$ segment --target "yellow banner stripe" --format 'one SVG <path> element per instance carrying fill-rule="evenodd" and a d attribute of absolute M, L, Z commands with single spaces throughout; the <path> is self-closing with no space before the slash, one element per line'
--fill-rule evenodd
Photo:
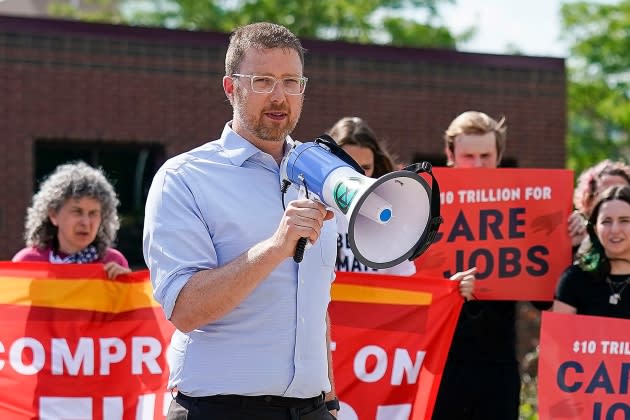
<path fill-rule="evenodd" d="M 133 310 L 160 306 L 152 297 L 152 288 L 150 282 L 134 282 L 126 283 L 107 280 L 82 280 L 78 279 L 66 280 L 32 279 L 5 277 L 0 277 L 0 304 L 46 307 L 50 308 L 84 310 L 114 313 L 118 313 Z"/>
<path fill-rule="evenodd" d="M 388 304 L 407 305 L 429 305 L 432 301 L 432 294 L 427 292 L 421 292 L 378 287 L 333 283 L 331 291 L 331 298 L 335 301 L 340 301 L 360 303 Z"/>

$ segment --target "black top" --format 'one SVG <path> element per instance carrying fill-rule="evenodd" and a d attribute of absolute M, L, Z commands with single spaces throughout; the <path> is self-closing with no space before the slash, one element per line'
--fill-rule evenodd
<path fill-rule="evenodd" d="M 630 274 L 618 275 L 609 275 L 610 284 L 603 280 L 583 271 L 578 265 L 572 265 L 563 272 L 557 285 L 555 299 L 576 308 L 578 314 L 610 317 L 630 319 Z M 611 304 L 611 297 L 616 291 L 620 296 L 616 304 Z"/>
<path fill-rule="evenodd" d="M 517 363 L 515 354 L 516 336 L 515 326 L 516 314 L 516 301 L 474 301 L 464 302 L 458 321 L 446 364 L 457 362 L 478 362 L 498 364 Z"/>

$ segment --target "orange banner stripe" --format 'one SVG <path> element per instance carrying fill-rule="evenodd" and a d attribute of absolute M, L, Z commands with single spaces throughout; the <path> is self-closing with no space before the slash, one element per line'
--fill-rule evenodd
<path fill-rule="evenodd" d="M 388 304 L 409 305 L 430 305 L 432 301 L 432 293 L 378 287 L 333 283 L 331 291 L 331 298 L 335 301 L 340 301 L 360 303 Z"/>
<path fill-rule="evenodd" d="M 115 282 L 110 280 L 46 279 L 39 278 L 35 279 L 0 277 L 0 304 L 8 304 L 28 306 L 35 306 L 65 309 L 90 310 L 104 312 L 117 313 L 144 308 L 158 307 L 160 305 L 152 298 L 152 288 L 150 282 L 127 283 Z M 378 287 L 333 283 L 331 294 L 332 300 L 360 303 L 411 305 L 429 305 L 432 301 L 432 293 Z"/>
<path fill-rule="evenodd" d="M 0 281 L 0 304 L 9 304 L 13 305 L 47 307 L 51 308 L 85 310 L 114 313 L 119 313 L 139 309 L 156 307 L 160 305 L 152 298 L 151 282 L 141 282 L 125 283 L 108 280 L 90 279 L 86 280 L 74 279 L 69 280 L 57 279 L 30 279 L 1 276 Z"/>

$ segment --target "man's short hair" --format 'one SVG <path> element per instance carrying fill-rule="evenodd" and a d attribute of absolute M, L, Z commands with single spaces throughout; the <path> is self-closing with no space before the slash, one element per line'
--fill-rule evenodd
<path fill-rule="evenodd" d="M 501 117 L 498 121 L 479 111 L 466 111 L 456 117 L 449 126 L 444 135 L 445 145 L 448 150 L 454 155 L 454 141 L 457 136 L 463 134 L 483 135 L 490 132 L 494 133 L 496 141 L 497 159 L 497 165 L 499 164 L 503 155 L 506 145 L 507 127 L 505 117 Z M 453 166 L 453 162 L 447 162 L 448 166 Z"/>
<path fill-rule="evenodd" d="M 304 65 L 304 56 L 305 50 L 302 46 L 300 41 L 293 33 L 283 26 L 266 22 L 260 22 L 239 27 L 232 32 L 230 36 L 230 40 L 226 55 L 225 66 L 226 76 L 230 76 L 235 73 L 238 73 L 246 51 L 250 48 L 261 49 L 270 49 L 279 48 L 287 50 L 293 50 L 297 52 L 300 58 L 302 65 Z"/>

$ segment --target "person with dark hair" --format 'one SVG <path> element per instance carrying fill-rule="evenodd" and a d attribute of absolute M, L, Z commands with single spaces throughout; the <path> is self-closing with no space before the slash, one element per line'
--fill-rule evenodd
<path fill-rule="evenodd" d="M 575 262 L 563 272 L 557 285 L 554 303 L 552 308 L 553 312 L 611 317 L 630 319 L 630 290 L 626 290 L 630 284 L 630 187 L 626 185 L 614 185 L 598 194 L 588 220 L 587 230 L 589 235 L 582 248 L 578 251 Z"/>
<path fill-rule="evenodd" d="M 155 297 L 175 328 L 168 354 L 170 369 L 169 388 L 179 391 L 169 409 L 168 419 L 283 419 L 324 420 L 333 418 L 339 408 L 334 389 L 327 310 L 334 273 L 336 230 L 332 213 L 321 202 L 298 198 L 297 191 L 288 191 L 285 211 L 280 179 L 280 163 L 295 143 L 290 136 L 301 114 L 307 80 L 303 73 L 304 51 L 298 38 L 285 27 L 270 23 L 255 23 L 238 28 L 231 34 L 226 56 L 223 89 L 233 109 L 233 119 L 225 125 L 221 137 L 168 160 L 155 175 L 148 195 L 143 240 L 144 257 L 150 272 Z M 299 264 L 293 258 L 300 238 L 307 238 L 312 245 L 306 249 Z"/>
<path fill-rule="evenodd" d="M 585 169 L 578 178 L 576 187 L 574 193 L 574 203 L 575 211 L 570 214 L 568 221 L 568 228 L 574 250 L 577 251 L 578 247 L 587 236 L 585 222 L 589 219 L 592 208 L 600 192 L 609 187 L 615 185 L 630 185 L 630 166 L 623 162 L 606 159 L 589 168 Z"/>
<path fill-rule="evenodd" d="M 328 133 L 343 150 L 358 163 L 368 177 L 378 178 L 396 169 L 396 163 L 382 142 L 364 120 L 358 117 L 343 117 L 335 123 Z M 406 260 L 395 266 L 384 269 L 372 269 L 361 263 L 354 257 L 347 233 L 347 220 L 337 217 L 338 231 L 338 245 L 337 271 L 345 271 L 410 276 L 416 273 L 416 268 L 414 262 Z M 474 276 L 472 272 L 461 272 L 454 275 L 451 280 L 460 281 L 459 290 L 462 297 L 467 300 L 471 299 L 474 288 Z"/>
<path fill-rule="evenodd" d="M 342 149 L 348 153 L 363 169 L 366 177 L 378 178 L 396 169 L 394 159 L 387 150 L 384 144 L 364 120 L 358 117 L 343 117 L 334 124 L 327 132 Z"/>
<path fill-rule="evenodd" d="M 364 171 L 366 177 L 378 178 L 395 170 L 395 163 L 383 144 L 364 120 L 358 117 L 344 117 L 337 121 L 328 133 L 335 141 L 351 158 L 355 160 Z M 384 269 L 374 269 L 363 264 L 354 257 L 349 243 L 347 222 L 344 218 L 336 217 L 338 228 L 338 255 L 336 267 L 337 271 L 343 271 L 400 275 L 409 276 L 415 274 L 416 270 L 413 262 L 407 260 L 395 266 Z"/>
<path fill-rule="evenodd" d="M 83 162 L 60 165 L 41 185 L 40 189 L 33 197 L 32 204 L 27 211 L 24 235 L 27 247 L 21 250 L 11 259 L 15 262 L 35 261 L 55 263 L 103 263 L 108 276 L 113 279 L 120 275 L 131 271 L 125 257 L 112 246 L 120 225 L 117 209 L 119 201 L 115 192 L 102 170 L 94 168 Z"/>
<path fill-rule="evenodd" d="M 463 304 L 447 359 L 433 414 L 433 420 L 517 420 L 519 415 L 520 391 L 520 378 L 519 367 L 516 357 L 516 301 L 482 301 L 471 299 Z M 497 120 L 480 111 L 466 111 L 455 118 L 444 133 L 445 151 L 449 166 L 459 168 L 497 168 L 505 151 L 507 130 L 505 117 Z M 475 267 L 467 272 L 474 277 Z"/>

